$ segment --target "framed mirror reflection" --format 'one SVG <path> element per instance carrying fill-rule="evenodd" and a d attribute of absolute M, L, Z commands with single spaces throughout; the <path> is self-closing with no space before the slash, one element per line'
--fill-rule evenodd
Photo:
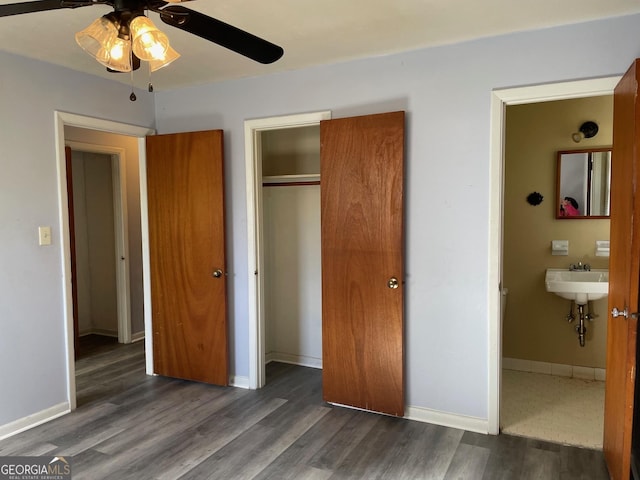
<path fill-rule="evenodd" d="M 557 155 L 556 219 L 586 219 L 609 218 L 610 212 L 611 149 L 610 147 L 579 150 L 559 151 Z"/>

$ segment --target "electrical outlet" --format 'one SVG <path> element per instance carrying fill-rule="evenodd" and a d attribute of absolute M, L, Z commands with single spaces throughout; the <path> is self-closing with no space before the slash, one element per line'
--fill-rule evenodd
<path fill-rule="evenodd" d="M 40 246 L 47 245 L 51 245 L 51 227 L 49 226 L 41 226 L 38 228 L 39 240 L 39 244 Z"/>

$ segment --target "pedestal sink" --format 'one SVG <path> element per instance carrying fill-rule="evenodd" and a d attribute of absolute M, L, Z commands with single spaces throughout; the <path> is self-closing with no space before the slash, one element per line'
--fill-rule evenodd
<path fill-rule="evenodd" d="M 592 269 L 588 271 L 584 270 L 555 269 L 551 268 L 546 270 L 545 280 L 546 290 L 559 296 L 566 299 L 572 300 L 578 305 L 584 305 L 589 301 L 600 299 L 608 295 L 608 287 L 609 273 L 607 269 Z"/>

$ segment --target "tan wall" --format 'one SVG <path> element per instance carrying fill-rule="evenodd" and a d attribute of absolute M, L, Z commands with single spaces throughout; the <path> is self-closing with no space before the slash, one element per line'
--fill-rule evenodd
<path fill-rule="evenodd" d="M 586 347 L 580 347 L 573 323 L 569 325 L 565 318 L 571 302 L 545 291 L 544 278 L 546 268 L 568 268 L 570 263 L 587 262 L 594 268 L 608 268 L 608 257 L 595 257 L 595 240 L 609 240 L 609 220 L 559 220 L 555 219 L 556 177 L 556 151 L 612 145 L 612 125 L 613 105 L 611 96 L 513 106 L 507 107 L 504 204 L 503 284 L 508 290 L 506 314 L 503 320 L 503 357 L 600 368 L 606 367 L 606 335 L 607 307 L 606 298 L 593 303 L 593 310 L 598 316 L 595 321 L 587 324 Z M 601 127 L 598 134 L 577 144 L 572 141 L 571 133 L 576 131 L 581 123 L 588 120 L 594 120 Z M 550 240 L 569 240 L 569 256 L 551 256 Z M 543 203 L 535 207 L 527 204 L 526 197 L 535 190 L 544 196 Z"/>

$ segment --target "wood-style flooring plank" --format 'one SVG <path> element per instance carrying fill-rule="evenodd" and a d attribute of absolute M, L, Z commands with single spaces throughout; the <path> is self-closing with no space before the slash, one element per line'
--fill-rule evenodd
<path fill-rule="evenodd" d="M 210 417 L 205 421 L 173 435 L 153 442 L 153 446 L 123 469 L 118 471 L 119 478 L 139 478 L 138 471 L 143 471 L 152 478 L 159 478 L 176 479 L 187 473 L 215 453 L 226 446 L 235 439 L 283 404 L 285 400 L 273 399 L 267 402 L 257 403 L 247 410 L 245 416 L 239 419 L 227 417 L 218 413 Z M 180 458 L 181 462 L 176 462 L 175 458 Z"/>
<path fill-rule="evenodd" d="M 527 446 L 527 439 L 520 437 L 509 436 L 507 435 L 491 436 L 470 432 L 465 432 L 461 440 L 461 444 L 464 444 L 488 448 L 491 453 L 485 466 L 483 480 L 511 480 L 520 478 L 523 466 L 524 456 Z"/>
<path fill-rule="evenodd" d="M 74 412 L 0 442 L 0 455 L 62 455 L 73 456 L 73 480 L 157 480 L 209 480 L 304 480 L 355 479 L 378 480 L 460 479 L 507 480 L 519 479 L 603 480 L 608 478 L 602 452 L 504 435 L 490 436 L 328 405 L 321 400 L 321 370 L 271 362 L 267 367 L 267 385 L 262 390 L 252 391 L 145 375 L 143 343 L 121 346 L 98 342 L 93 355 L 86 356 L 77 362 L 79 407 Z"/>
<path fill-rule="evenodd" d="M 455 454 L 444 478 L 446 480 L 468 479 L 469 480 L 480 480 L 483 478 L 486 465 L 490 455 L 490 450 L 482 447 L 465 444 L 460 444 L 457 449 Z"/>
<path fill-rule="evenodd" d="M 373 478 L 382 478 L 389 470 L 389 466 L 395 454 L 394 445 L 406 433 L 407 422 L 393 417 L 381 417 L 372 430 L 351 450 L 349 454 L 335 469 L 335 474 L 330 478 L 350 479 Z"/>
<path fill-rule="evenodd" d="M 562 480 L 586 480 L 590 478 L 606 478 L 608 474 L 605 462 L 602 461 L 602 451 L 567 446 L 560 450 L 560 472 Z"/>
<path fill-rule="evenodd" d="M 429 472 L 429 477 L 436 479 L 444 478 L 451 464 L 464 432 L 461 430 L 423 423 L 415 422 L 409 422 L 425 428 L 405 440 L 400 440 L 396 456 L 392 460 L 383 478 L 387 480 L 401 479 L 419 479 L 425 472 Z"/>
<path fill-rule="evenodd" d="M 181 478 L 195 480 L 212 478 L 210 472 L 215 472 L 216 478 L 227 478 L 252 479 L 268 466 L 291 445 L 327 414 L 330 409 L 322 406 L 308 405 L 302 408 L 287 402 L 278 409 L 247 430 L 223 448 L 191 470 Z M 275 424 L 268 419 L 272 416 L 280 417 L 281 421 Z"/>
<path fill-rule="evenodd" d="M 551 451 L 535 448 L 528 448 L 525 453 L 523 466 L 520 478 L 524 480 L 543 480 L 560 477 L 560 460 L 558 455 Z"/>
<path fill-rule="evenodd" d="M 349 414 L 349 420 L 335 432 L 335 434 L 327 444 L 310 459 L 309 465 L 316 468 L 332 471 L 338 468 L 367 435 L 373 430 L 377 423 L 384 418 L 378 415 L 373 415 L 363 412 L 355 410 L 341 409 L 345 415 Z"/>
<path fill-rule="evenodd" d="M 321 461 L 314 461 L 314 457 L 320 452 L 330 451 L 340 453 L 329 447 L 335 444 L 334 439 L 347 423 L 362 413 L 353 410 L 338 408 L 333 408 L 323 417 L 322 422 L 318 422 L 314 425 L 292 445 L 256 476 L 254 480 L 296 480 L 301 477 L 318 478 L 328 478 L 332 473 L 332 469 L 318 466 L 326 463 Z"/>

